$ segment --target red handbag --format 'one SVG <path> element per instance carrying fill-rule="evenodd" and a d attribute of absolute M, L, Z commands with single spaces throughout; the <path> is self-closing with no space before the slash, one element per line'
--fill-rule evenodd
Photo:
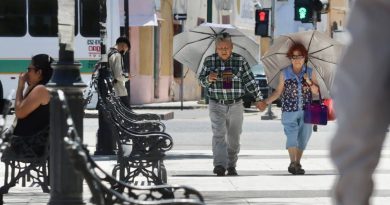
<path fill-rule="evenodd" d="M 328 121 L 332 121 L 336 119 L 335 110 L 334 112 L 333 104 L 333 100 L 331 99 L 325 99 L 323 100 L 324 106 L 325 104 L 328 108 Z"/>

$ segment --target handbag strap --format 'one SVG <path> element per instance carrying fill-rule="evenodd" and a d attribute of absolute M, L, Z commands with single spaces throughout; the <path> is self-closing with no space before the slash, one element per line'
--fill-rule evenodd
<path fill-rule="evenodd" d="M 320 87 L 318 85 L 319 98 L 320 104 L 323 104 L 323 101 L 321 95 Z M 307 63 L 305 63 L 305 74 L 308 74 L 307 69 L 308 71 Z M 312 93 L 310 100 L 309 98 L 310 105 L 312 102 L 313 98 L 313 94 Z M 305 80 L 305 84 L 307 84 L 310 88 L 310 84 L 309 86 L 308 84 Z M 309 76 L 309 77 L 311 81 L 311 76 Z M 314 84 L 313 81 L 312 83 Z"/>

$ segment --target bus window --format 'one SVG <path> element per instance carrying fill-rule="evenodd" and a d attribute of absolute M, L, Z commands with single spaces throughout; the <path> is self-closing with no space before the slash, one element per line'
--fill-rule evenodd
<path fill-rule="evenodd" d="M 100 36 L 99 17 L 99 6 L 98 1 L 94 0 L 81 0 L 80 3 L 80 34 L 85 37 L 98 37 Z"/>
<path fill-rule="evenodd" d="M 0 36 L 4 37 L 9 36 L 24 36 L 26 33 L 26 4 L 25 0 L 1 0 L 0 3 Z"/>
<path fill-rule="evenodd" d="M 57 0 L 29 0 L 29 32 L 31 36 L 40 37 L 57 37 L 58 30 L 58 26 L 57 15 L 58 14 L 57 7 Z M 78 22 L 77 17 L 77 3 L 75 3 L 75 36 L 77 33 L 77 27 L 78 29 L 77 22 Z M 77 0 L 74 1 L 77 2 Z"/>
<path fill-rule="evenodd" d="M 31 36 L 42 37 L 56 37 L 58 32 L 57 17 L 57 0 L 29 0 L 29 6 L 28 10 L 29 14 L 29 32 Z"/>

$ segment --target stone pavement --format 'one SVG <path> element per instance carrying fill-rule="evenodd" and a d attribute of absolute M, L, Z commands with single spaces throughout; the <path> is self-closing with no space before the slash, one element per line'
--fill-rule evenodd
<path fill-rule="evenodd" d="M 168 184 L 175 184 L 192 186 L 200 191 L 209 205 L 253 205 L 257 204 L 272 205 L 332 205 L 331 195 L 333 184 L 338 175 L 328 156 L 328 150 L 318 149 L 310 149 L 306 151 L 302 161 L 306 174 L 302 176 L 293 176 L 287 172 L 288 156 L 285 150 L 253 150 L 247 149 L 241 150 L 237 166 L 238 176 L 226 177 L 216 177 L 212 172 L 212 154 L 210 150 L 200 149 L 174 149 L 168 152 L 164 162 L 168 172 Z M 386 146 L 382 153 L 382 158 L 374 176 L 376 190 L 372 199 L 372 205 L 383 205 L 390 204 L 390 158 L 390 147 Z M 11 189 L 9 194 L 4 195 L 5 204 L 19 205 L 30 204 L 47 204 L 50 196 L 41 192 L 40 187 L 22 187 L 18 186 Z M 116 162 L 114 157 L 94 156 L 99 165 L 110 172 Z M 87 204 L 91 195 L 86 184 L 84 184 L 83 198 Z M 4 172 L 4 165 L 0 162 L 0 185 L 3 180 Z M 197 102 L 186 102 L 187 109 L 191 109 L 191 105 L 198 106 Z M 94 137 L 94 132 L 87 132 L 83 138 Z M 95 149 L 92 145 L 89 149 L 93 153 Z"/>
<path fill-rule="evenodd" d="M 195 188 L 203 194 L 207 204 L 212 205 L 245 205 L 249 204 L 284 205 L 330 205 L 332 202 L 330 197 L 333 183 L 337 175 L 336 171 L 330 161 L 326 150 L 307 150 L 304 160 L 304 167 L 308 172 L 302 176 L 293 176 L 287 173 L 286 168 L 287 160 L 285 150 L 243 150 L 241 151 L 237 170 L 240 176 L 228 177 L 217 177 L 213 174 L 210 167 L 212 156 L 210 151 L 202 150 L 174 150 L 169 152 L 165 161 L 165 165 L 168 171 L 168 183 L 173 184 L 188 185 Z M 373 199 L 373 205 L 382 205 L 389 204 L 390 198 L 390 150 L 385 150 L 381 162 L 375 175 L 377 190 Z M 27 188 L 18 186 L 11 189 L 9 194 L 4 195 L 5 204 L 46 204 L 49 199 L 49 194 L 42 193 L 39 187 L 29 187 Z M 114 158 L 102 160 L 103 157 L 95 157 L 99 165 L 108 171 L 111 170 L 115 162 Z M 88 187 L 84 184 L 84 197 L 86 203 L 91 196 Z M 0 167 L 1 172 L 0 176 L 3 176 L 3 164 Z"/>

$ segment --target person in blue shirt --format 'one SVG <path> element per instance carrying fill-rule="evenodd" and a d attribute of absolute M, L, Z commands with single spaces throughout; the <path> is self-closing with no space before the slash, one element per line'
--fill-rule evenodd
<path fill-rule="evenodd" d="M 291 64 L 281 71 L 277 88 L 269 97 L 261 102 L 264 108 L 281 96 L 282 108 L 282 122 L 285 134 L 287 138 L 286 147 L 288 151 L 290 159 L 290 163 L 288 167 L 288 172 L 295 175 L 301 175 L 305 173 L 305 171 L 302 167 L 301 162 L 301 158 L 312 133 L 312 124 L 304 124 L 304 107 L 312 97 L 312 94 L 318 95 L 319 89 L 316 77 L 313 73 L 313 69 L 306 65 L 308 58 L 308 50 L 300 43 L 294 43 L 289 49 L 286 56 L 291 60 Z"/>

